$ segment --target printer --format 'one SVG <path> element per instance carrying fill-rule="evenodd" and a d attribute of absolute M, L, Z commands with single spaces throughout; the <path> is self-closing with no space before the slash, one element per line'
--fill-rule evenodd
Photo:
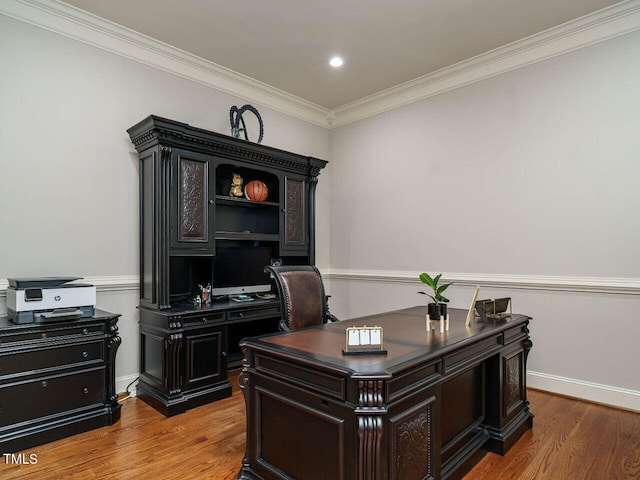
<path fill-rule="evenodd" d="M 92 285 L 77 283 L 70 283 L 83 278 L 81 277 L 37 277 L 35 278 L 8 278 L 8 287 L 6 292 L 8 316 L 13 323 L 20 324 L 35 323 L 72 318 L 90 317 L 94 315 L 94 308 L 96 301 L 96 288 Z"/>

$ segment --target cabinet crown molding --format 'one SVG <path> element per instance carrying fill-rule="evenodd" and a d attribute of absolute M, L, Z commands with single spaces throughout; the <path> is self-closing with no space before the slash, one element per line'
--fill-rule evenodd
<path fill-rule="evenodd" d="M 297 154 L 211 131 L 191 126 L 185 123 L 168 119 L 155 115 L 151 115 L 127 130 L 134 146 L 139 153 L 157 145 L 165 147 L 178 147 L 209 154 L 223 156 L 230 159 L 240 160 L 252 164 L 259 164 L 275 167 L 281 170 L 316 177 L 328 162 L 321 159 Z"/>

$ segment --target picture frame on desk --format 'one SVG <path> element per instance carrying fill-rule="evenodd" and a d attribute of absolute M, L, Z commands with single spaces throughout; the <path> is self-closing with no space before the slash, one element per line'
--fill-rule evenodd
<path fill-rule="evenodd" d="M 360 327 L 348 327 L 345 332 L 345 347 L 342 351 L 344 355 L 380 354 L 386 354 L 387 352 L 383 347 L 383 331 L 382 327 L 376 326 L 371 327 L 364 326 Z"/>

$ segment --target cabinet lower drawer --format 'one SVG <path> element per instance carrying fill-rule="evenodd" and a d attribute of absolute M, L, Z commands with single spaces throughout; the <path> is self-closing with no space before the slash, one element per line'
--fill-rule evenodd
<path fill-rule="evenodd" d="M 32 350 L 16 351 L 0 351 L 0 383 L 8 376 L 26 372 L 41 373 L 54 369 L 59 370 L 75 365 L 101 364 L 105 361 L 104 343 L 101 339 L 93 342 L 71 345 L 60 345 Z"/>
<path fill-rule="evenodd" d="M 100 368 L 71 374 L 39 378 L 31 381 L 14 383 L 0 386 L 0 434 L 4 427 L 13 426 L 17 423 L 31 421 L 35 422 L 40 418 L 94 405 L 105 404 L 105 368 Z"/>

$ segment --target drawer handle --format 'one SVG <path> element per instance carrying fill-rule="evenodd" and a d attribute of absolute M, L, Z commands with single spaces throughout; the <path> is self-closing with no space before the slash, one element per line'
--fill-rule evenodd
<path fill-rule="evenodd" d="M 204 317 L 203 316 L 202 321 L 203 323 L 207 323 L 208 322 L 208 318 Z"/>
<path fill-rule="evenodd" d="M 89 330 L 85 328 L 85 329 L 82 330 L 82 334 L 85 335 L 86 335 L 90 332 L 87 331 Z"/>
<path fill-rule="evenodd" d="M 88 356 L 88 352 L 87 351 L 83 351 L 82 353 L 82 357 L 85 358 L 89 357 Z"/>
<path fill-rule="evenodd" d="M 48 383 L 46 380 L 41 382 L 42 387 L 46 388 L 48 384 Z"/>
<path fill-rule="evenodd" d="M 44 332 L 41 334 L 41 338 L 47 338 L 47 334 L 48 333 Z"/>
<path fill-rule="evenodd" d="M 84 389 L 83 387 L 83 392 L 84 394 L 88 394 L 89 392 L 89 390 L 86 386 Z"/>

